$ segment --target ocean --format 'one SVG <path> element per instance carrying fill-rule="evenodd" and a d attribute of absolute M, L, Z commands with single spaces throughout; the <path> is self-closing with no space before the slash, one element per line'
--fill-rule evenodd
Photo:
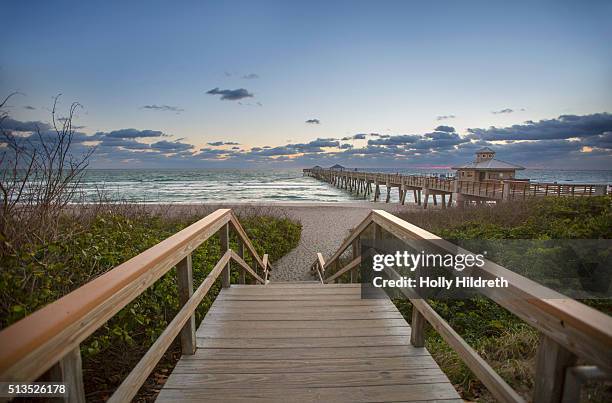
<path fill-rule="evenodd" d="M 318 180 L 303 176 L 301 169 L 278 169 L 274 170 L 252 169 L 198 169 L 180 170 L 176 169 L 156 170 L 109 170 L 89 169 L 85 174 L 82 187 L 86 201 L 96 201 L 100 194 L 113 201 L 127 201 L 143 203 L 192 203 L 215 202 L 349 202 L 363 199 Z M 586 171 L 531 170 L 517 172 L 519 178 L 529 178 L 534 181 L 569 183 L 585 183 L 608 184 L 612 183 L 612 170 Z M 409 174 L 452 174 L 452 171 L 437 169 L 378 169 L 372 168 L 367 171 Z M 392 193 L 392 200 L 398 200 L 395 189 Z"/>

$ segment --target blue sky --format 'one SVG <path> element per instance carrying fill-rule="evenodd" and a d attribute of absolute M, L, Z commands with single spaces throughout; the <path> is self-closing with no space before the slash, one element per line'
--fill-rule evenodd
<path fill-rule="evenodd" d="M 448 165 L 470 159 L 475 147 L 493 145 L 499 157 L 531 166 L 552 167 L 610 168 L 611 164 L 612 100 L 612 3 L 608 1 L 442 1 L 432 2 L 392 1 L 370 2 L 349 1 L 269 2 L 73 2 L 15 1 L 3 3 L 2 21 L 4 37 L 0 53 L 0 95 L 19 90 L 21 94 L 11 98 L 7 111 L 13 122 L 48 122 L 54 95 L 62 93 L 60 108 L 66 110 L 73 100 L 82 104 L 75 122 L 83 136 L 83 146 L 97 145 L 95 166 L 298 166 L 335 162 L 356 166 L 409 166 Z M 134 135 L 144 130 L 161 133 L 158 137 Z M 378 135 L 348 140 L 340 139 L 371 133 Z M 119 137 L 124 129 L 134 129 L 130 137 Z M 439 125 L 453 127 L 453 131 L 435 130 Z M 380 135 L 393 139 L 380 145 Z M 240 143 L 217 146 L 217 142 Z"/>

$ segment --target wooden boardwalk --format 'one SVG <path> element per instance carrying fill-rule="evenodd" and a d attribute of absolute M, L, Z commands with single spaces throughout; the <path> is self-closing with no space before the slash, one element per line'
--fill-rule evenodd
<path fill-rule="evenodd" d="M 184 355 L 173 371 L 158 398 L 158 402 L 193 401 L 282 401 L 360 402 L 444 400 L 460 402 L 458 394 L 425 348 L 410 345 L 410 327 L 389 299 L 362 300 L 360 284 L 325 284 L 304 282 L 271 284 L 264 286 L 235 285 L 222 290 L 197 331 L 197 349 L 194 355 Z"/>
<path fill-rule="evenodd" d="M 317 252 L 312 267 L 321 282 L 268 284 L 271 267 L 266 253 L 260 256 L 231 209 L 219 209 L 161 242 L 0 332 L 0 395 L 5 395 L 9 383 L 41 380 L 66 383 L 69 393 L 64 402 L 79 403 L 86 402 L 80 344 L 175 266 L 180 309 L 106 402 L 121 403 L 132 401 L 173 342 L 180 339 L 183 356 L 159 394 L 158 401 L 310 401 L 333 402 L 428 401 L 459 401 L 459 396 L 425 348 L 425 323 L 429 323 L 497 400 L 506 403 L 561 403 L 579 401 L 584 383 L 612 381 L 612 317 L 558 293 L 485 259 L 485 264 L 471 275 L 493 280 L 505 277 L 509 287 L 481 293 L 511 312 L 541 333 L 535 364 L 534 389 L 528 400 L 512 388 L 427 302 L 405 288 L 398 291 L 412 304 L 411 327 L 388 299 L 361 299 L 361 239 L 383 240 L 390 236 L 403 241 L 422 240 L 455 255 L 458 247 L 387 212 L 373 209 L 327 261 Z M 193 285 L 192 251 L 216 234 L 222 255 L 203 281 Z M 198 330 L 195 325 L 195 310 L 218 280 L 223 288 Z M 230 229 L 237 244 L 236 251 L 230 249 Z M 385 273 L 393 280 L 400 277 L 392 268 Z M 250 281 L 259 285 L 245 285 L 247 274 Z M 353 255 L 348 263 L 341 257 Z"/>

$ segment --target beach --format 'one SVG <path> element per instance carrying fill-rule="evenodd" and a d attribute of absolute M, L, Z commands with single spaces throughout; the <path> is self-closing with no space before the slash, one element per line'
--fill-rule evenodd
<path fill-rule="evenodd" d="M 414 205 L 399 205 L 394 203 L 353 202 L 343 203 L 233 203 L 169 204 L 149 205 L 145 207 L 164 215 L 197 215 L 202 217 L 219 208 L 231 208 L 238 214 L 262 214 L 280 217 L 286 217 L 302 223 L 302 231 L 300 241 L 297 247 L 277 261 L 272 263 L 273 269 L 270 275 L 271 282 L 303 281 L 319 280 L 310 271 L 310 267 L 315 260 L 317 252 L 323 253 L 324 258 L 329 258 L 337 249 L 353 228 L 357 226 L 368 214 L 373 209 L 381 209 L 392 213 L 417 209 Z"/>

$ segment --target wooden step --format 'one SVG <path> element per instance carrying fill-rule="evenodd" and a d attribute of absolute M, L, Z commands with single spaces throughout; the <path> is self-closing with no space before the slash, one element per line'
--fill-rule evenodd
<path fill-rule="evenodd" d="M 361 287 L 357 284 L 322 284 L 314 282 L 298 283 L 273 283 L 263 286 L 241 285 L 223 289 L 197 330 L 197 350 L 194 355 L 182 357 L 165 384 L 157 400 L 161 402 L 177 401 L 198 402 L 208 401 L 325 402 L 423 401 L 434 400 L 460 402 L 458 394 L 425 348 L 417 348 L 410 345 L 410 327 L 392 302 L 387 299 L 361 299 Z"/>

